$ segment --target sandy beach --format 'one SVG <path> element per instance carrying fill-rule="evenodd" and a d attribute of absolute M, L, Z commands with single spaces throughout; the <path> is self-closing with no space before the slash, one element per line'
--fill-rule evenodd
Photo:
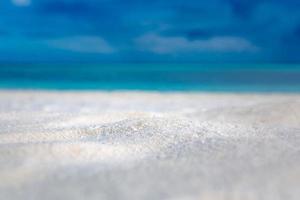
<path fill-rule="evenodd" d="M 140 199 L 165 199 L 188 200 L 192 199 L 233 200 L 237 199 L 250 200 L 258 199 L 269 200 L 285 199 L 298 200 L 300 196 L 300 94 L 254 94 L 178 92 L 167 93 L 149 92 L 75 92 L 8 90 L 1 90 L 0 98 L 0 198 L 5 200 L 24 199 L 36 200 L 41 199 Z"/>

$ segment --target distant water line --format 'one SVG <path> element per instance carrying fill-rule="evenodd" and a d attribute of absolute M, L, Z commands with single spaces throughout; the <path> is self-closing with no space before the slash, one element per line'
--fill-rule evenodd
<path fill-rule="evenodd" d="M 107 64 L 26 64 L 21 64 L 15 65 L 8 64 L 4 65 L 0 65 L 0 88 L 5 89 L 43 89 L 66 90 L 146 90 L 169 91 L 234 91 L 241 92 L 245 91 L 264 92 L 300 92 L 300 65 L 282 64 L 208 64 Z"/>

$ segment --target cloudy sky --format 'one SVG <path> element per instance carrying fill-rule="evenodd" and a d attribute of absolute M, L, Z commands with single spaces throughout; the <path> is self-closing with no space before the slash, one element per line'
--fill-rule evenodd
<path fill-rule="evenodd" d="M 18 62 L 27 61 L 31 62 L 52 61 L 56 62 L 65 61 L 116 62 L 158 62 L 162 61 L 171 62 L 271 62 L 300 62 L 300 0 L 209 0 L 205 1 L 195 0 L 46 0 L 1 0 L 0 5 L 0 62 Z"/>

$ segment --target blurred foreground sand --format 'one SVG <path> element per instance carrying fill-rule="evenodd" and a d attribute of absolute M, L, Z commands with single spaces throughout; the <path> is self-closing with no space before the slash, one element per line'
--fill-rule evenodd
<path fill-rule="evenodd" d="M 151 199 L 241 199 L 245 200 L 260 199 L 268 200 L 287 199 L 300 200 L 300 94 L 244 94 L 198 93 L 112 92 L 59 92 L 2 90 L 0 97 L 0 199 Z"/>

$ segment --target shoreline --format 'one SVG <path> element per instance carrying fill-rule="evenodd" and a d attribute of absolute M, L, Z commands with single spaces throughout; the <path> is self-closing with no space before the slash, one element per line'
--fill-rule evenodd
<path fill-rule="evenodd" d="M 3 93 L 7 92 L 10 93 L 54 93 L 61 94 L 65 93 L 82 94 L 89 93 L 93 94 L 110 93 L 124 93 L 131 94 L 129 93 L 136 94 L 134 93 L 149 94 L 202 94 L 200 95 L 204 94 L 211 95 L 209 94 L 231 95 L 263 95 L 261 96 L 267 95 L 265 96 L 272 95 L 279 95 L 277 96 L 284 95 L 296 95 L 296 96 L 300 95 L 300 92 L 296 91 L 254 91 L 256 90 L 250 91 L 239 91 L 231 90 L 233 91 L 205 90 L 159 90 L 151 89 L 147 90 L 139 89 L 87 89 L 59 89 L 31 88 L 0 88 L 0 92 Z"/>

